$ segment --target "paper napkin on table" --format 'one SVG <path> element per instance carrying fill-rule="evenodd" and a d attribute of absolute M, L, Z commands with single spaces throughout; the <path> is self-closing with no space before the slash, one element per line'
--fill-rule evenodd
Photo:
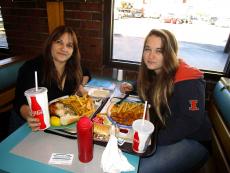
<path fill-rule="evenodd" d="M 128 162 L 127 158 L 123 155 L 122 151 L 118 148 L 117 139 L 114 135 L 111 135 L 106 147 L 104 151 L 103 152 L 101 160 L 101 167 L 102 167 L 104 172 L 109 173 L 119 173 L 123 171 L 133 171 L 135 170 L 134 166 L 133 166 Z"/>

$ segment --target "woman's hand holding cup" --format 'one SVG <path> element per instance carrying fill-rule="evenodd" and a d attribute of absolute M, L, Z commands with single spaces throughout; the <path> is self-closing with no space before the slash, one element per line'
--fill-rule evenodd
<path fill-rule="evenodd" d="M 30 114 L 27 118 L 27 122 L 29 126 L 32 130 L 33 131 L 37 131 L 41 128 L 40 127 L 41 124 L 39 119 L 34 117 Z"/>
<path fill-rule="evenodd" d="M 30 109 L 28 105 L 23 105 L 20 110 L 20 111 L 22 115 L 26 120 L 28 124 L 28 125 L 32 130 L 33 131 L 38 131 L 41 124 L 40 125 L 40 120 L 37 118 L 33 117 Z"/>

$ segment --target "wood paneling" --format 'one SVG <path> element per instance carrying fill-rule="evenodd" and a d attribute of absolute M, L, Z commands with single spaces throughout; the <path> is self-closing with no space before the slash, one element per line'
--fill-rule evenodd
<path fill-rule="evenodd" d="M 47 2 L 47 12 L 49 28 L 49 33 L 51 33 L 57 26 L 64 25 L 64 13 L 63 2 Z"/>

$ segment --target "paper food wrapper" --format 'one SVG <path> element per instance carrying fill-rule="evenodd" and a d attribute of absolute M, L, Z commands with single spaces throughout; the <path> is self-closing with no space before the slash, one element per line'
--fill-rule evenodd
<path fill-rule="evenodd" d="M 123 154 L 121 150 L 118 148 L 117 139 L 114 135 L 111 135 L 106 147 L 104 151 L 103 152 L 101 160 L 101 166 L 103 170 L 103 172 L 108 173 L 119 173 L 123 171 L 134 171 L 135 169 L 135 167 L 130 164 L 127 159 Z"/>

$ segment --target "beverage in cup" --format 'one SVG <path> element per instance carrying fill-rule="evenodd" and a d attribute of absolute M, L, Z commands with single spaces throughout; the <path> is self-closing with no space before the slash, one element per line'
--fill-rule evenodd
<path fill-rule="evenodd" d="M 39 87 L 36 89 L 37 88 L 32 88 L 25 91 L 25 93 L 24 93 L 27 99 L 32 115 L 40 120 L 40 124 L 41 124 L 39 129 L 42 130 L 46 129 L 46 128 L 50 127 L 50 119 L 48 102 L 47 89 L 48 88 L 43 87 Z"/>
<path fill-rule="evenodd" d="M 153 134 L 154 129 L 154 125 L 149 121 L 141 119 L 140 119 L 133 121 L 132 127 L 134 132 L 133 137 L 133 146 L 132 144 L 133 151 L 137 152 L 138 153 L 144 153 L 146 151 L 147 147 L 149 144 L 151 137 L 152 132 Z"/>

